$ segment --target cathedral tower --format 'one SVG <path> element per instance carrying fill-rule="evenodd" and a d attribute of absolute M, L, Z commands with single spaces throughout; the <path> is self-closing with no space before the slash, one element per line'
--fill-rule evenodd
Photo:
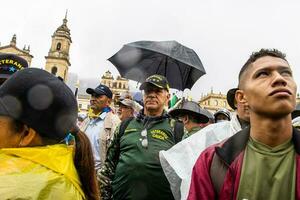
<path fill-rule="evenodd" d="M 52 36 L 52 43 L 50 49 L 48 53 L 48 56 L 44 57 L 46 58 L 46 64 L 45 69 L 49 72 L 57 76 L 60 76 L 65 81 L 66 81 L 69 67 L 71 64 L 69 60 L 69 52 L 70 46 L 72 42 L 70 34 L 70 30 L 67 26 L 67 11 L 65 17 L 63 20 L 63 24 L 57 28 L 57 29 Z"/>

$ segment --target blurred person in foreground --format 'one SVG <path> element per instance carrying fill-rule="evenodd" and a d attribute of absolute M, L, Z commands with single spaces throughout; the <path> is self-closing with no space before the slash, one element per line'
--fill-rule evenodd
<path fill-rule="evenodd" d="M 203 150 L 207 147 L 211 145 L 219 142 L 233 135 L 242 129 L 249 125 L 249 112 L 248 105 L 244 103 L 238 102 L 235 99 L 235 92 L 239 89 L 233 88 L 228 91 L 227 95 L 227 99 L 228 103 L 235 111 L 232 116 L 230 121 L 226 121 L 218 123 L 211 124 L 207 126 L 181 142 L 177 144 L 167 151 L 160 151 L 160 159 L 164 172 L 170 183 L 173 194 L 176 200 L 180 199 L 184 200 L 187 198 L 190 186 L 192 170 L 195 163 L 197 159 Z M 213 115 L 207 111 L 210 120 L 214 121 Z"/>
<path fill-rule="evenodd" d="M 0 172 L 0 199 L 98 199 L 99 195 L 95 174 L 94 165 L 91 148 L 88 138 L 76 128 L 77 109 L 77 103 L 73 93 L 61 80 L 49 73 L 43 70 L 35 68 L 29 68 L 18 71 L 0 87 Z"/>
<path fill-rule="evenodd" d="M 6 53 L 0 53 L 0 85 L 1 85 L 13 74 L 18 71 L 22 69 L 28 68 L 28 64 L 26 60 L 14 54 Z"/>
<path fill-rule="evenodd" d="M 258 52 L 254 52 L 241 69 L 239 75 L 239 90 L 237 90 L 235 96 L 237 101 L 248 104 L 250 112 L 250 126 L 237 133 L 223 142 L 209 147 L 202 152 L 193 169 L 191 184 L 188 199 L 200 199 L 204 200 L 217 199 L 268 199 L 272 200 L 281 199 L 300 199 L 300 178 L 299 174 L 300 166 L 300 132 L 292 127 L 291 113 L 295 109 L 296 101 L 296 92 L 297 88 L 290 66 L 283 53 L 275 49 L 262 49 Z"/>
<path fill-rule="evenodd" d="M 115 137 L 108 151 L 107 158 L 104 165 L 98 174 L 98 178 L 100 183 L 101 196 L 105 199 L 112 199 L 121 200 L 125 199 L 144 200 L 166 200 L 173 199 L 169 184 L 164 174 L 159 162 L 158 153 L 161 150 L 167 150 L 175 144 L 174 134 L 170 123 L 170 119 L 164 108 L 168 105 L 169 97 L 170 97 L 168 80 L 163 76 L 159 75 L 151 75 L 139 88 L 144 91 L 143 99 L 144 101 L 144 109 L 141 110 L 138 116 L 130 120 L 123 121 L 115 133 Z"/>

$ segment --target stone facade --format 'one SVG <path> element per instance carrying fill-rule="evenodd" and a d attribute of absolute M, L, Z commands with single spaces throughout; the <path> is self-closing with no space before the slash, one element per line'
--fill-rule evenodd
<path fill-rule="evenodd" d="M 29 67 L 31 65 L 31 61 L 33 57 L 30 53 L 30 48 L 29 44 L 26 48 L 26 44 L 22 50 L 16 46 L 17 43 L 16 39 L 17 39 L 15 34 L 14 34 L 11 40 L 9 45 L 4 46 L 0 46 L 0 53 L 9 53 L 17 55 L 23 58 L 27 61 Z"/>
<path fill-rule="evenodd" d="M 79 94 L 77 98 L 79 112 L 82 113 L 83 113 L 87 114 L 90 106 L 90 95 L 86 94 L 82 95 L 84 94 Z"/>
<path fill-rule="evenodd" d="M 122 78 L 121 76 L 117 76 L 117 77 L 115 80 L 110 71 L 106 71 L 104 75 L 102 77 L 100 83 L 105 85 L 109 87 L 113 93 L 113 98 L 115 102 L 119 99 L 120 95 L 123 93 L 129 92 L 129 88 L 128 79 Z"/>
<path fill-rule="evenodd" d="M 206 109 L 212 112 L 213 113 L 217 111 L 217 110 L 221 108 L 225 108 L 229 110 L 229 111 L 233 111 L 231 107 L 228 104 L 226 99 L 226 95 L 219 93 L 214 93 L 212 90 L 210 93 L 204 96 L 200 99 L 199 104 L 201 107 Z"/>

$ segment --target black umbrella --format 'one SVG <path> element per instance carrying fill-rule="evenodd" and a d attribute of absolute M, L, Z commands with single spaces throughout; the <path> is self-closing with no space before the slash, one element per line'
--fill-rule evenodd
<path fill-rule="evenodd" d="M 139 41 L 124 45 L 123 48 L 110 58 L 108 60 L 115 65 L 118 70 L 123 77 L 140 82 L 142 82 L 149 76 L 155 74 L 164 75 L 168 79 L 171 88 L 182 90 L 186 88 L 190 89 L 199 78 L 206 73 L 204 68 L 197 54 L 191 49 L 182 45 L 175 41 L 163 41 L 159 42 L 151 41 Z"/>

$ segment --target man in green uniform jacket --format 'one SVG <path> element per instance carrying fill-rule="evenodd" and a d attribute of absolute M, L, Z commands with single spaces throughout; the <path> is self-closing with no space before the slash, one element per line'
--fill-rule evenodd
<path fill-rule="evenodd" d="M 124 121 L 116 131 L 113 141 L 108 150 L 107 157 L 103 167 L 98 174 L 98 177 L 102 199 L 127 199 L 140 200 L 148 199 L 163 200 L 174 199 L 168 182 L 161 167 L 159 159 L 159 151 L 168 149 L 175 144 L 174 138 L 174 134 L 170 125 L 170 120 L 164 109 L 168 102 L 169 98 L 169 84 L 165 77 L 158 75 L 151 75 L 139 88 L 144 91 L 143 101 L 144 99 L 144 109 L 140 111 L 137 117 L 131 120 L 125 129 L 123 127 Z"/>

